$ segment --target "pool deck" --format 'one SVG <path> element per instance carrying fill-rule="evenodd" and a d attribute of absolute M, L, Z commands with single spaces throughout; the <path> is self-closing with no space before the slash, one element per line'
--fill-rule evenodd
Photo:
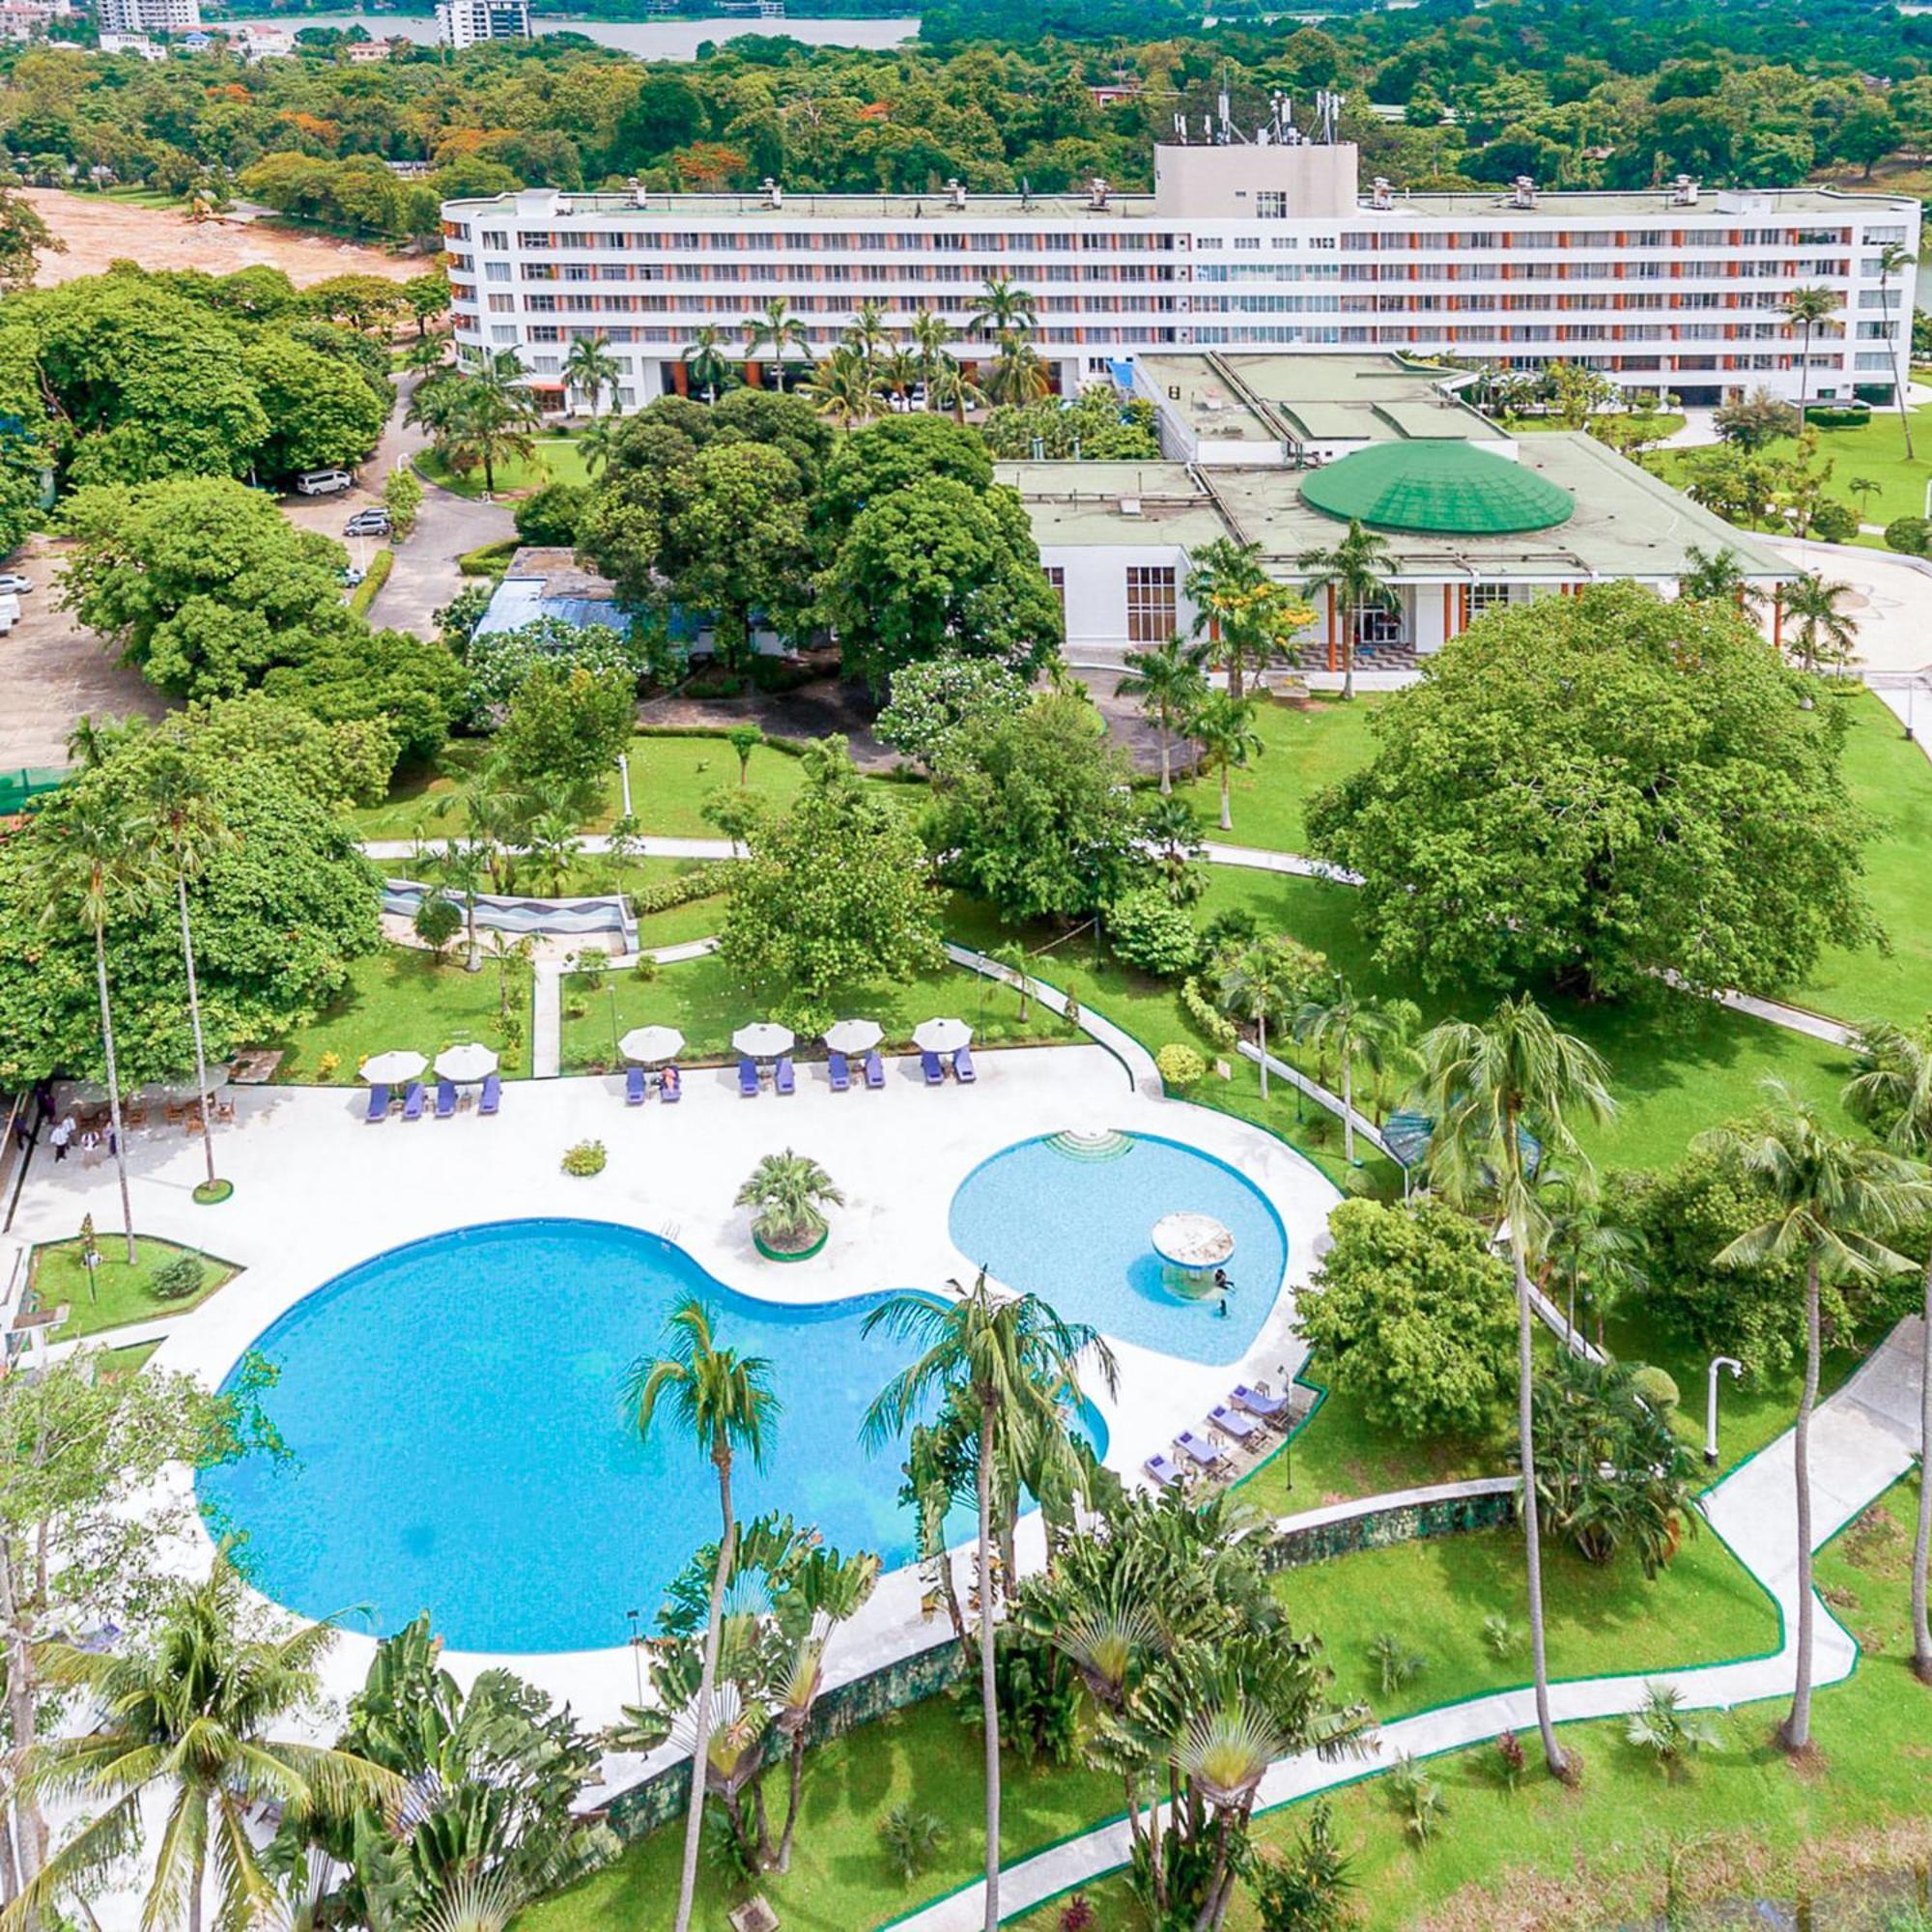
<path fill-rule="evenodd" d="M 1058 1129 L 1144 1131 L 1185 1142 L 1236 1167 L 1272 1202 L 1290 1235 L 1285 1291 L 1240 1361 L 1212 1368 L 1121 1344 L 1119 1395 L 1094 1394 L 1110 1432 L 1109 1464 L 1128 1474 L 1243 1380 L 1280 1381 L 1304 1353 L 1293 1330 L 1293 1293 L 1321 1252 L 1336 1189 L 1314 1166 L 1276 1139 L 1228 1115 L 1151 1095 L 1104 1046 L 980 1052 L 974 1087 L 924 1088 L 916 1060 L 889 1059 L 886 1091 L 832 1094 L 822 1065 L 801 1065 L 796 1094 L 740 1099 L 732 1068 L 693 1069 L 678 1108 L 624 1106 L 621 1078 L 577 1078 L 506 1085 L 500 1116 L 364 1125 L 360 1089 L 234 1089 L 239 1120 L 217 1136 L 218 1166 L 237 1193 L 218 1208 L 196 1207 L 189 1192 L 203 1172 L 201 1144 L 172 1129 L 130 1136 L 130 1176 L 137 1232 L 193 1244 L 240 1264 L 245 1272 L 192 1313 L 169 1321 L 156 1363 L 215 1383 L 277 1317 L 337 1273 L 400 1243 L 481 1222 L 529 1216 L 579 1217 L 634 1226 L 672 1239 L 729 1289 L 775 1302 L 809 1305 L 887 1290 L 970 1280 L 975 1263 L 951 1244 L 947 1212 L 956 1187 L 980 1161 L 1010 1144 Z M 824 1250 L 808 1262 L 781 1265 L 758 1257 L 734 1193 L 759 1157 L 791 1147 L 819 1160 L 846 1196 Z M 554 1654 L 453 1653 L 445 1660 L 460 1677 L 506 1664 L 599 1724 L 635 1697 L 634 1662 L 621 1639 L 623 1605 L 612 1605 L 613 1648 Z M 88 1212 L 105 1235 L 120 1224 L 113 1167 L 34 1160 L 14 1233 L 29 1241 L 68 1238 Z M 833 1645 L 832 1677 L 854 1676 L 933 1641 L 944 1626 L 921 1618 L 918 1571 L 908 1568 L 884 1577 L 870 1605 Z M 333 1696 L 360 1688 L 373 1644 L 346 1632 L 324 1667 Z M 586 1180 L 560 1173 L 563 1149 L 583 1138 L 601 1138 L 611 1152 L 606 1172 Z M 198 1536 L 177 1553 L 185 1572 L 206 1564 L 208 1544 Z M 789 1406 L 810 1402 L 809 1390 L 781 1390 Z M 611 1765 L 613 1788 L 638 1766 Z M 693 1481 L 711 1480 L 694 1455 Z"/>

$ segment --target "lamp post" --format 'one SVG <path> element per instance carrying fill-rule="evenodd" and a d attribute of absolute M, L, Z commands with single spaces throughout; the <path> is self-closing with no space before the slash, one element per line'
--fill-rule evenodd
<path fill-rule="evenodd" d="M 1742 1363 L 1735 1358 L 1719 1355 L 1711 1360 L 1708 1371 L 1707 1416 L 1707 1435 L 1704 1455 L 1707 1465 L 1715 1468 L 1719 1461 L 1718 1432 L 1718 1394 L 1719 1370 L 1728 1369 L 1734 1380 L 1742 1374 Z"/>
<path fill-rule="evenodd" d="M 633 810 L 628 756 L 626 753 L 619 753 L 617 762 L 619 774 L 623 815 L 629 818 L 633 813 Z"/>
<path fill-rule="evenodd" d="M 630 1643 L 633 1649 L 636 1680 L 637 1701 L 640 1708 L 644 1699 L 641 1654 L 643 1640 L 639 1627 L 640 1611 L 635 1607 L 625 1612 L 631 1628 Z"/>

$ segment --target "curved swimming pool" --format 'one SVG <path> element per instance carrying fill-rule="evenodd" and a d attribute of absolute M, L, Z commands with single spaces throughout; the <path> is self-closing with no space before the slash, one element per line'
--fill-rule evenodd
<path fill-rule="evenodd" d="M 767 1469 L 734 1465 L 734 1501 L 742 1520 L 776 1509 L 817 1526 L 836 1548 L 877 1550 L 889 1570 L 914 1558 L 911 1518 L 898 1504 L 899 1455 L 867 1455 L 857 1438 L 864 1410 L 907 1357 L 903 1345 L 860 1333 L 876 1295 L 811 1309 L 776 1306 L 727 1291 L 680 1248 L 653 1235 L 603 1223 L 529 1219 L 464 1229 L 389 1251 L 339 1276 L 290 1309 L 255 1345 L 280 1374 L 262 1405 L 289 1451 L 285 1460 L 258 1452 L 202 1474 L 197 1490 L 212 1533 L 242 1532 L 250 1580 L 277 1602 L 308 1617 L 342 1612 L 349 1627 L 386 1634 L 426 1608 L 452 1648 L 490 1652 L 553 1652 L 622 1644 L 634 1607 L 649 1626 L 670 1578 L 718 1527 L 712 1469 L 667 1417 L 644 1442 L 624 1416 L 620 1391 L 629 1366 L 657 1350 L 664 1317 L 686 1294 L 700 1293 L 718 1310 L 721 1342 L 769 1359 L 781 1408 Z"/>
<path fill-rule="evenodd" d="M 1288 1259 L 1288 1236 L 1270 1201 L 1234 1167 L 1196 1149 L 1156 1136 L 1116 1133 L 1094 1136 L 1050 1135 L 1017 1144 L 983 1161 L 961 1184 L 952 1204 L 950 1230 L 954 1246 L 1009 1288 L 1038 1294 L 1069 1321 L 1088 1322 L 1112 1338 L 1210 1366 L 1237 1361 L 1253 1344 L 1281 1289 Z M 1235 1290 L 1222 1318 L 1217 1297 L 1187 1303 L 1163 1287 L 1163 1264 L 1151 1244 L 1151 1228 L 1166 1214 L 1187 1211 L 1208 1213 L 1230 1229 L 1236 1244 L 1227 1269 Z"/>

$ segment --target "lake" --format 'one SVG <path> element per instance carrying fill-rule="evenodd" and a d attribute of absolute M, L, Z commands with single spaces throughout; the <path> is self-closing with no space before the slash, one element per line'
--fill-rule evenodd
<path fill-rule="evenodd" d="M 660 19 L 625 22 L 577 19 L 555 14 L 533 14 L 533 24 L 540 33 L 574 32 L 610 47 L 646 59 L 694 61 L 701 42 L 721 43 L 737 36 L 781 34 L 811 45 L 887 48 L 913 38 L 919 30 L 919 18 L 770 18 L 731 15 L 701 19 Z M 360 25 L 373 39 L 403 37 L 418 43 L 433 43 L 438 37 L 433 16 L 387 14 L 277 14 L 248 17 L 296 32 L 303 28 L 348 29 Z"/>

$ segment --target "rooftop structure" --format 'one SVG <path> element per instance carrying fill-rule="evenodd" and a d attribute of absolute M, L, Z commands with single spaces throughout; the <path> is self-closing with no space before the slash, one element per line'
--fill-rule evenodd
<path fill-rule="evenodd" d="M 511 631 L 551 618 L 578 628 L 600 623 L 624 632 L 629 620 L 619 611 L 611 581 L 582 568 L 569 549 L 526 546 L 517 549 L 473 633 L 477 637 Z"/>

